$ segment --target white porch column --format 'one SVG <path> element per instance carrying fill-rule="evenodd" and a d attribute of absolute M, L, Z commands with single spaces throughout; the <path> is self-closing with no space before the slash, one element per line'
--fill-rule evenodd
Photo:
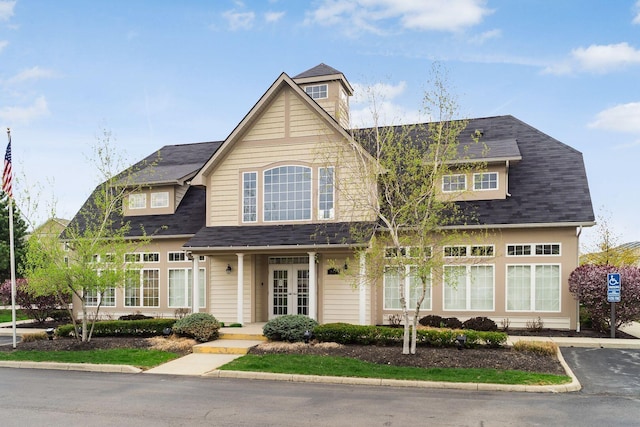
<path fill-rule="evenodd" d="M 243 260 L 244 254 L 240 253 L 237 253 L 237 282 L 237 323 L 244 324 L 243 319 L 243 302 L 244 298 L 243 287 L 243 276 L 244 264 Z"/>
<path fill-rule="evenodd" d="M 309 260 L 309 317 L 312 319 L 317 320 L 317 292 L 316 265 L 315 260 L 316 252 L 308 252 Z"/>
<path fill-rule="evenodd" d="M 199 311 L 199 256 L 196 254 L 192 254 L 192 313 L 198 313 Z"/>
<path fill-rule="evenodd" d="M 359 262 L 359 275 L 358 279 L 359 299 L 359 325 L 366 325 L 366 293 L 367 289 L 366 272 L 366 263 L 365 254 L 361 252 Z"/>

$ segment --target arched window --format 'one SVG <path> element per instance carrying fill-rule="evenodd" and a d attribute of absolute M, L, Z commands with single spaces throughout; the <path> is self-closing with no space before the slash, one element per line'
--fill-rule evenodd
<path fill-rule="evenodd" d="M 311 168 L 302 166 L 282 166 L 264 171 L 264 221 L 283 221 L 310 220 L 311 216 L 312 190 L 311 192 L 312 175 Z"/>

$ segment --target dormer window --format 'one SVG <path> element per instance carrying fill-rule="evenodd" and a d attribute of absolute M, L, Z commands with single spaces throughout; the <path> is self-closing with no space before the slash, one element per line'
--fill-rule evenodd
<path fill-rule="evenodd" d="M 304 91 L 314 99 L 323 99 L 328 97 L 328 85 L 326 84 L 322 84 L 320 85 L 316 85 L 306 86 Z"/>
<path fill-rule="evenodd" d="M 135 194 L 130 194 L 128 197 L 129 205 L 129 209 L 145 209 L 146 207 L 146 194 L 142 193 L 133 193 Z"/>
<path fill-rule="evenodd" d="M 443 176 L 443 183 L 442 188 L 443 192 L 447 192 L 466 191 L 466 175 L 462 174 L 456 174 L 454 175 L 447 175 Z"/>
<path fill-rule="evenodd" d="M 475 173 L 473 176 L 474 185 L 473 189 L 477 191 L 486 190 L 494 190 L 498 188 L 498 173 L 494 172 L 485 173 Z"/>
<path fill-rule="evenodd" d="M 165 208 L 169 206 L 169 193 L 167 192 L 157 192 L 155 193 L 151 193 L 151 208 Z"/>

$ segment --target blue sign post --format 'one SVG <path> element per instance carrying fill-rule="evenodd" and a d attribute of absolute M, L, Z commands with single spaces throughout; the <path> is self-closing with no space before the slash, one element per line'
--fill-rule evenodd
<path fill-rule="evenodd" d="M 615 338 L 615 303 L 621 302 L 621 277 L 620 273 L 609 273 L 607 276 L 607 298 L 609 303 L 611 303 L 611 317 L 610 321 L 611 331 L 611 338 Z"/>

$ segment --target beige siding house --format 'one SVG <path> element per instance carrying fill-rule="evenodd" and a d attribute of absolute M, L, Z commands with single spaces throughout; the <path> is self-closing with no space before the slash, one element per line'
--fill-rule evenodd
<path fill-rule="evenodd" d="M 376 183 L 356 182 L 338 187 L 337 182 L 350 181 L 356 158 L 374 160 L 354 142 L 354 130 L 349 130 L 349 99 L 354 90 L 343 74 L 323 63 L 294 77 L 281 74 L 224 141 L 167 146 L 145 159 L 158 158 L 152 171 L 140 174 L 147 189 L 130 195 L 124 214 L 132 223 L 132 231 L 139 224 L 156 231 L 152 244 L 141 252 L 142 273 L 138 299 L 131 298 L 132 289 L 116 287 L 100 310 L 109 316 L 138 312 L 158 316 L 174 316 L 176 311 L 191 308 L 212 314 L 225 323 L 259 323 L 286 314 L 304 314 L 324 323 L 383 324 L 400 311 L 397 294 L 399 284 L 383 276 L 375 286 L 353 285 L 340 271 L 365 268 L 353 258 L 354 248 L 368 246 L 368 239 L 351 235 L 353 223 L 374 225 L 363 187 Z M 483 231 L 483 239 L 445 249 L 445 269 L 460 271 L 454 285 L 441 277 L 434 277 L 421 313 L 464 319 L 483 315 L 518 328 L 539 317 L 547 328 L 577 328 L 577 303 L 568 290 L 568 275 L 577 267 L 579 238 L 582 227 L 594 225 L 594 217 L 581 153 L 511 116 L 472 119 L 460 138 L 469 138 L 480 130 L 488 150 L 477 157 L 483 169 L 444 178 L 441 191 L 449 193 L 459 191 L 459 202 L 472 204 L 477 211 L 477 223 L 463 226 Z"/>

